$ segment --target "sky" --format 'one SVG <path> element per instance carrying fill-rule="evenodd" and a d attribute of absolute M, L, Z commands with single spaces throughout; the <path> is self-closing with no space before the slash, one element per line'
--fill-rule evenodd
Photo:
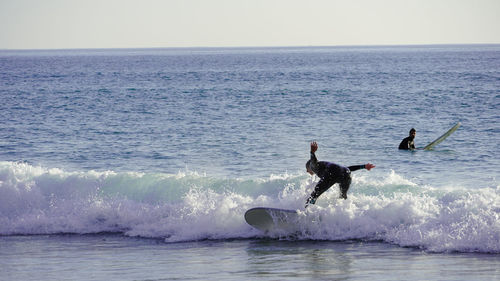
<path fill-rule="evenodd" d="M 0 49 L 62 49 L 85 48 L 150 48 L 173 47 L 245 47 L 268 46 L 332 46 L 385 45 L 470 44 L 500 44 L 500 0 L 42 0 L 0 0 Z"/>

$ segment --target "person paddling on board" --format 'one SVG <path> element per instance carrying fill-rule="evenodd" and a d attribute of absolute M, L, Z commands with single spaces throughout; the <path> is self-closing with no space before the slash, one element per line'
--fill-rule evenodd
<path fill-rule="evenodd" d="M 312 175 L 316 174 L 320 179 L 315 188 L 306 202 L 306 209 L 309 204 L 315 204 L 318 197 L 336 183 L 339 183 L 341 194 L 341 198 L 347 199 L 347 192 L 351 183 L 351 171 L 355 171 L 361 169 L 365 169 L 370 170 L 376 166 L 369 163 L 362 165 L 358 165 L 346 167 L 334 163 L 323 161 L 318 161 L 315 155 L 319 145 L 315 142 L 310 143 L 310 155 L 311 159 L 306 163 L 307 172 Z"/>
<path fill-rule="evenodd" d="M 414 139 L 416 135 L 416 131 L 413 127 L 409 132 L 409 136 L 403 139 L 400 144 L 398 149 L 411 150 L 417 149 L 415 148 Z"/>

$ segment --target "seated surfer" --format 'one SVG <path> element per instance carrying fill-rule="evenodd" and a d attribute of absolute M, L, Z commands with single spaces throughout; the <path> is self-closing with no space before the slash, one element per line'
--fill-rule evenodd
<path fill-rule="evenodd" d="M 318 145 L 315 141 L 310 144 L 311 151 L 310 149 L 311 159 L 306 164 L 307 172 L 312 175 L 316 174 L 320 179 L 315 188 L 306 202 L 306 209 L 309 204 L 315 204 L 317 198 L 324 192 L 336 183 L 339 183 L 341 194 L 341 198 L 347 199 L 347 192 L 351 183 L 351 177 L 350 175 L 351 171 L 355 171 L 361 169 L 365 169 L 370 170 L 376 166 L 367 162 L 368 164 L 345 167 L 337 164 L 324 161 L 318 161 L 314 153 L 318 150 Z"/>
<path fill-rule="evenodd" d="M 410 150 L 411 150 L 415 149 L 414 140 L 414 139 L 416 135 L 416 131 L 413 127 L 409 132 L 409 136 L 407 137 L 402 140 L 399 146 L 399 149 Z"/>

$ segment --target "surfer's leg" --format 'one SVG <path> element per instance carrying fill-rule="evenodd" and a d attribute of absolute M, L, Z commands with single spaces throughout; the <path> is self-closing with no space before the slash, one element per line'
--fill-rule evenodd
<path fill-rule="evenodd" d="M 352 180 L 350 174 L 346 174 L 344 177 L 344 178 L 339 184 L 340 189 L 341 193 L 341 198 L 346 199 L 347 199 L 347 192 L 350 186 Z"/>
<path fill-rule="evenodd" d="M 331 187 L 334 183 L 330 181 L 322 179 L 322 180 L 319 181 L 314 190 L 309 197 L 306 202 L 306 208 L 308 204 L 315 204 L 317 198 L 323 193 Z"/>

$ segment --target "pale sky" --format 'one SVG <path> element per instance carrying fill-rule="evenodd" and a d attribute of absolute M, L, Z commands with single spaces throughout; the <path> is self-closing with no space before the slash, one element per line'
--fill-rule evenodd
<path fill-rule="evenodd" d="M 176 47 L 233 47 L 256 46 L 319 46 L 374 45 L 443 44 L 500 44 L 500 0 L 0 0 L 0 49 L 121 48 Z"/>

